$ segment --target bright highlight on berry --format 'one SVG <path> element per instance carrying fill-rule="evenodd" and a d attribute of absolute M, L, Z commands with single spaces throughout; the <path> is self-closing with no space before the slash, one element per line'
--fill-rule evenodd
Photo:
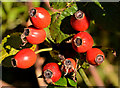
<path fill-rule="evenodd" d="M 48 83 L 52 83 L 53 84 L 58 81 L 61 77 L 62 74 L 57 63 L 52 63 L 54 62 L 46 64 L 43 68 L 43 76 L 45 77 L 45 81 Z"/>
<path fill-rule="evenodd" d="M 45 28 L 49 25 L 51 21 L 51 17 L 48 11 L 45 9 L 41 7 L 36 7 L 32 9 L 31 8 L 29 15 L 30 15 L 30 19 L 33 25 L 37 28 L 41 29 Z"/>
<path fill-rule="evenodd" d="M 99 65 L 103 62 L 105 58 L 104 54 L 100 49 L 96 48 L 92 48 L 88 50 L 86 54 L 86 59 L 88 62 L 89 63 L 92 65 Z"/>
<path fill-rule="evenodd" d="M 25 28 L 23 34 L 21 36 L 22 42 L 24 43 L 23 46 L 28 42 L 32 44 L 39 44 L 43 42 L 44 42 L 44 41 L 46 37 L 46 33 L 44 29 L 39 29 L 39 30 L 33 27 L 27 27 L 29 28 Z"/>
<path fill-rule="evenodd" d="M 75 51 L 79 53 L 85 53 L 88 49 L 92 48 L 94 42 L 92 37 L 89 33 L 85 32 L 80 32 L 75 35 L 74 36 L 72 40 L 72 46 Z"/>
<path fill-rule="evenodd" d="M 12 58 L 11 62 L 14 68 L 15 67 L 16 67 L 24 69 L 29 68 L 35 64 L 37 57 L 34 51 L 28 48 L 24 49 L 23 49 L 18 52 L 14 57 L 15 58 Z"/>

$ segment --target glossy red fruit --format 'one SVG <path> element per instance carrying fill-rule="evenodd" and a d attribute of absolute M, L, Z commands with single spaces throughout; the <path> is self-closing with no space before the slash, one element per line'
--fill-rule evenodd
<path fill-rule="evenodd" d="M 57 82 L 61 77 L 61 72 L 57 63 L 50 63 L 46 64 L 43 68 L 43 74 L 47 83 Z"/>
<path fill-rule="evenodd" d="M 79 53 L 83 53 L 87 51 L 88 49 L 92 48 L 94 42 L 92 37 L 89 33 L 85 32 L 80 32 L 75 35 L 74 36 L 72 40 L 72 46 L 75 51 Z"/>
<path fill-rule="evenodd" d="M 51 17 L 48 11 L 45 9 L 41 7 L 37 7 L 32 9 L 31 9 L 29 14 L 30 16 L 31 21 L 33 25 L 37 28 L 41 28 L 39 29 L 44 28 L 45 28 L 49 25 L 51 21 Z"/>
<path fill-rule="evenodd" d="M 88 29 L 90 23 L 86 17 L 84 12 L 83 14 L 83 12 L 79 10 L 80 11 L 77 11 L 72 17 L 71 15 L 70 23 L 73 29 L 77 31 L 84 31 Z"/>
<path fill-rule="evenodd" d="M 44 41 L 46 37 L 46 33 L 44 29 L 41 29 L 39 30 L 33 27 L 27 27 L 29 28 L 25 28 L 24 31 L 24 32 L 21 36 L 22 41 L 24 42 L 24 39 L 22 38 L 26 38 L 27 41 L 32 44 L 39 44 L 43 42 L 44 42 Z"/>
<path fill-rule="evenodd" d="M 62 63 L 63 64 L 61 69 L 66 73 L 66 74 L 64 75 L 68 75 L 67 74 L 67 73 L 74 72 L 75 72 L 77 63 L 76 63 L 74 59 L 70 58 L 67 58 L 63 60 Z"/>
<path fill-rule="evenodd" d="M 12 61 L 11 61 L 13 66 L 16 67 L 24 69 L 28 68 L 34 65 L 36 61 L 37 56 L 36 55 L 34 51 L 28 48 L 24 49 L 23 49 L 18 52 L 14 57 L 13 59 L 12 57 Z"/>
<path fill-rule="evenodd" d="M 92 65 L 99 65 L 103 62 L 105 58 L 104 54 L 100 49 L 96 48 L 92 48 L 88 50 L 86 54 L 86 59 L 88 62 L 89 63 Z"/>

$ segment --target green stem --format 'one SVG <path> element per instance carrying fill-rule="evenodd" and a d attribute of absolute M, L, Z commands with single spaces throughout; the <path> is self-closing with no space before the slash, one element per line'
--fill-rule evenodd
<path fill-rule="evenodd" d="M 53 49 L 51 48 L 43 48 L 45 49 L 41 49 L 35 52 L 35 54 L 37 54 L 41 52 L 47 51 L 51 51 Z"/>
<path fill-rule="evenodd" d="M 92 85 L 85 73 L 83 69 L 81 68 L 80 67 L 79 71 L 78 71 L 81 76 L 85 82 L 87 86 L 92 87 Z"/>

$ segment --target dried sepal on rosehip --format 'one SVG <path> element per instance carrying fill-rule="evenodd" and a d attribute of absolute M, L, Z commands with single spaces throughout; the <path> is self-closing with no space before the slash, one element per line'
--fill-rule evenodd
<path fill-rule="evenodd" d="M 32 23 L 36 28 L 41 28 L 39 29 L 44 28 L 45 28 L 49 25 L 51 21 L 51 17 L 48 11 L 45 9 L 41 7 L 35 7 L 34 9 L 33 7 L 30 11 L 29 16 L 30 14 L 30 19 Z"/>
<path fill-rule="evenodd" d="M 50 63 L 46 64 L 43 68 L 43 75 L 45 79 L 46 82 L 49 83 L 55 84 L 55 82 L 56 82 L 60 79 L 62 74 L 59 68 L 59 65 L 56 63 Z"/>
<path fill-rule="evenodd" d="M 59 55 L 60 60 L 61 58 L 62 63 L 61 70 L 65 72 L 64 76 L 65 76 L 69 73 L 73 72 L 74 73 L 73 75 L 73 79 L 76 83 L 75 77 L 77 72 L 77 65 L 78 61 L 77 59 L 75 63 L 75 60 L 71 58 L 67 58 L 65 59 L 63 55 Z"/>
<path fill-rule="evenodd" d="M 43 42 L 44 42 L 44 41 L 46 37 L 46 33 L 44 29 L 41 29 L 39 30 L 33 27 L 27 27 L 29 28 L 25 28 L 23 34 L 21 34 L 21 38 L 23 43 L 25 43 L 21 46 L 26 46 L 24 45 L 28 42 L 32 44 L 39 44 Z"/>
<path fill-rule="evenodd" d="M 79 53 L 85 53 L 88 49 L 92 48 L 94 42 L 92 37 L 89 33 L 85 32 L 80 32 L 75 35 L 74 36 L 72 40 L 72 46 L 75 51 Z"/>
<path fill-rule="evenodd" d="M 14 68 L 15 67 L 16 67 L 24 69 L 28 68 L 34 65 L 36 61 L 37 57 L 34 51 L 28 48 L 24 49 L 23 49 L 18 52 L 14 57 L 15 58 L 12 58 L 11 62 Z"/>
<path fill-rule="evenodd" d="M 89 21 L 85 15 L 85 13 L 79 10 L 80 11 L 77 11 L 72 17 L 71 15 L 70 23 L 73 29 L 77 31 L 84 31 L 88 29 L 90 22 Z"/>
<path fill-rule="evenodd" d="M 63 60 L 62 64 L 63 64 L 61 68 L 61 70 L 62 70 L 66 73 L 63 75 L 66 75 L 71 72 L 74 72 L 76 69 L 76 65 L 77 65 L 74 59 L 70 58 L 65 58 L 67 59 Z"/>
<path fill-rule="evenodd" d="M 30 17 L 26 23 L 26 27 L 28 27 L 33 25 L 30 19 Z"/>
<path fill-rule="evenodd" d="M 92 48 L 88 50 L 86 54 L 86 59 L 88 62 L 88 63 L 92 65 L 96 65 L 96 66 L 101 64 L 104 60 L 105 58 L 104 54 L 100 49 L 96 48 Z"/>

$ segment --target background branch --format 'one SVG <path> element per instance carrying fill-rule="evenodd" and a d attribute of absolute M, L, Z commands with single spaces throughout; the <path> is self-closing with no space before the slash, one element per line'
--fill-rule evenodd
<path fill-rule="evenodd" d="M 95 67 L 95 66 L 90 65 L 90 67 L 88 68 L 94 80 L 95 80 L 96 86 L 102 86 L 102 88 L 106 88 L 104 86 L 104 84 L 99 75 Z"/>

